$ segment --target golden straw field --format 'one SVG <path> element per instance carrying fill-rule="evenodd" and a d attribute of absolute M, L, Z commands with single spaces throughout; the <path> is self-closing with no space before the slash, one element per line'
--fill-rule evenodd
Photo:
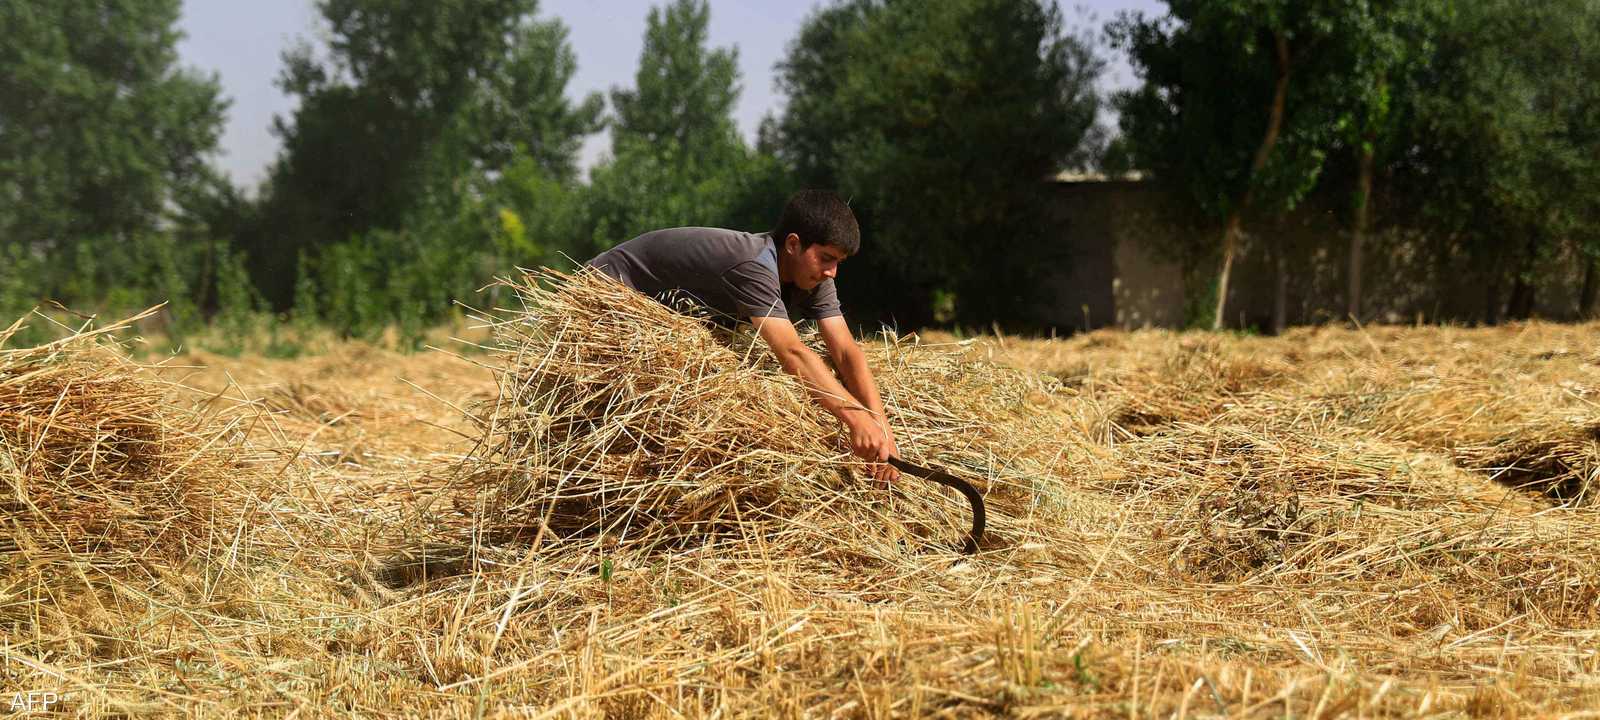
<path fill-rule="evenodd" d="M 969 512 L 958 494 L 908 476 L 890 488 L 869 481 L 827 417 L 749 336 L 717 332 L 590 276 L 549 275 L 510 282 L 471 340 L 408 356 L 351 341 L 296 360 L 119 351 L 106 336 L 82 334 L 40 349 L 0 348 L 0 707 L 27 691 L 59 694 L 51 711 L 79 716 L 830 718 L 949 717 L 1594 717 L 1600 714 L 1600 325 L 1525 323 L 1494 327 L 1311 327 L 1270 338 L 1204 333 L 1102 331 L 1055 340 L 925 334 L 863 337 L 906 459 L 951 470 L 984 491 L 990 529 L 976 556 L 957 551 Z"/>

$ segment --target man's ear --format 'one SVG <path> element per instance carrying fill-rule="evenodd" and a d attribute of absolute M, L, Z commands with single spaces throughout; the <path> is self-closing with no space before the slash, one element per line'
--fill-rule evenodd
<path fill-rule="evenodd" d="M 798 255 L 801 251 L 801 245 L 799 236 L 795 233 L 789 233 L 784 239 L 784 248 L 787 253 L 791 255 Z"/>

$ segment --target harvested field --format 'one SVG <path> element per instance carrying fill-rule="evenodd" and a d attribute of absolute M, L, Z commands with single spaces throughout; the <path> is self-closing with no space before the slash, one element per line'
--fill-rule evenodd
<path fill-rule="evenodd" d="M 93 337 L 55 350 L 50 377 L 116 378 L 121 384 L 40 380 L 34 354 L 0 354 L 0 473 L 8 533 L 27 542 L 0 552 L 0 685 L 58 693 L 68 714 L 531 717 L 1013 717 L 1576 715 L 1600 707 L 1600 325 L 1297 330 L 1284 337 L 1102 332 L 1057 341 L 937 336 L 864 338 L 903 451 L 911 461 L 943 466 L 977 484 L 987 494 L 991 532 L 976 557 L 956 552 L 967 508 L 955 493 L 909 478 L 892 490 L 865 481 L 828 420 L 747 336 L 719 334 L 587 278 L 515 285 L 525 304 L 494 314 L 487 353 L 462 345 L 409 357 L 354 343 L 295 361 L 188 353 L 158 373 L 95 345 Z M 144 433 L 172 440 L 158 456 L 177 496 L 144 489 L 113 461 L 34 460 L 133 456 L 117 423 L 60 422 L 61 409 L 140 419 Z M 39 519 L 124 502 L 116 528 L 77 522 L 76 543 L 38 548 Z"/>

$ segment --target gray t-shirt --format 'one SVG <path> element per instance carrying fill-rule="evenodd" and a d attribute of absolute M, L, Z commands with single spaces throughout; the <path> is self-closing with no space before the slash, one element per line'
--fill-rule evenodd
<path fill-rule="evenodd" d="M 636 290 L 669 303 L 677 297 L 686 297 L 719 315 L 738 320 L 760 317 L 786 317 L 792 320 L 807 318 L 815 320 L 842 315 L 833 279 L 826 278 L 810 292 L 779 281 L 776 249 L 769 232 L 756 234 L 715 228 L 689 227 L 660 230 L 646 233 L 604 252 L 587 263 Z"/>

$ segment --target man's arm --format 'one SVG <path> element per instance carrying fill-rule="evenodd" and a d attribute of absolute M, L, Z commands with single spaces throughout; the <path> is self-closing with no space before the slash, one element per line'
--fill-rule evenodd
<path fill-rule="evenodd" d="M 882 401 L 863 353 L 853 337 L 844 318 L 839 315 L 818 320 L 819 329 L 832 361 L 846 389 L 863 404 L 867 407 L 878 421 L 887 425 Z"/>
<path fill-rule="evenodd" d="M 798 377 L 821 406 L 840 420 L 850 429 L 852 449 L 855 454 L 867 460 L 881 463 L 895 453 L 891 436 L 875 415 L 881 413 L 881 403 L 874 388 L 871 399 L 878 404 L 876 410 L 862 402 L 841 384 L 821 358 L 801 341 L 792 323 L 782 317 L 754 317 L 753 321 L 758 331 L 785 370 Z M 824 339 L 829 345 L 831 355 L 834 346 L 825 333 Z M 843 319 L 833 318 L 843 327 Z M 864 359 L 859 362 L 865 372 Z"/>
<path fill-rule="evenodd" d="M 835 368 L 848 391 L 868 409 L 884 435 L 888 457 L 898 457 L 899 453 L 893 432 L 889 425 L 882 401 L 864 354 L 854 338 L 845 319 L 841 315 L 818 320 L 819 330 Z M 899 472 L 887 465 L 882 465 L 873 473 L 880 479 L 892 481 L 898 479 Z"/>

